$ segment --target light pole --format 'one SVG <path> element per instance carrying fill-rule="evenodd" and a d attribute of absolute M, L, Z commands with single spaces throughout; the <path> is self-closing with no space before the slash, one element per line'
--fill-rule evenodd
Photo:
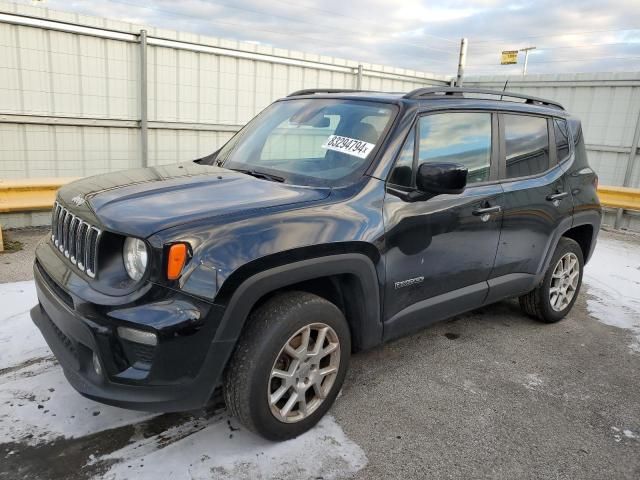
<path fill-rule="evenodd" d="M 518 50 L 521 52 L 525 52 L 525 58 L 523 66 L 523 70 L 522 75 L 525 76 L 526 74 L 528 61 L 529 51 L 531 50 L 535 50 L 536 48 L 535 46 L 531 46 Z"/>

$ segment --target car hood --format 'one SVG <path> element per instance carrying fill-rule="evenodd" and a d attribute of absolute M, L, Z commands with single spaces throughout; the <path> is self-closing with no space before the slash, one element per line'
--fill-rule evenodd
<path fill-rule="evenodd" d="M 285 207 L 326 198 L 331 193 L 329 189 L 289 185 L 260 179 L 241 173 L 217 167 L 186 163 L 122 171 L 90 177 L 70 183 L 60 189 L 59 198 L 66 206 L 81 216 L 95 217 L 94 221 L 108 230 L 145 238 L 161 230 L 193 221 L 273 207 Z"/>

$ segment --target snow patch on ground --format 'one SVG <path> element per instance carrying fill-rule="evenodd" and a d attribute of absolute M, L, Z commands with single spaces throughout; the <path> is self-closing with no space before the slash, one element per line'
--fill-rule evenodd
<path fill-rule="evenodd" d="M 60 367 L 51 356 L 43 361 L 12 372 L 7 375 L 0 376 L 0 429 L 8 439 L 32 445 L 50 441 L 60 437 L 69 438 L 81 437 L 97 432 L 121 426 L 140 422 L 153 417 L 153 414 L 122 409 L 101 404 L 82 397 L 68 383 Z"/>
<path fill-rule="evenodd" d="M 523 384 L 526 388 L 533 391 L 537 390 L 542 386 L 544 382 L 543 381 L 538 374 L 533 373 L 531 374 L 527 374 L 525 378 L 525 382 Z"/>
<path fill-rule="evenodd" d="M 33 281 L 0 284 L 0 371 L 20 364 L 34 358 L 39 358 L 52 355 L 39 331 L 33 324 L 29 315 L 29 311 L 37 302 L 35 285 Z"/>
<path fill-rule="evenodd" d="M 589 312 L 596 318 L 605 324 L 627 329 L 633 332 L 635 339 L 630 346 L 633 351 L 640 352 L 640 245 L 636 242 L 625 242 L 610 238 L 603 238 L 598 241 L 592 258 L 585 268 L 583 279 L 588 294 L 587 305 Z"/>
<path fill-rule="evenodd" d="M 614 431 L 613 437 L 616 442 L 621 442 L 624 438 L 634 440 L 639 438 L 638 434 L 637 434 L 632 431 L 628 429 L 624 429 L 622 430 L 617 427 L 613 426 L 610 428 Z"/>
<path fill-rule="evenodd" d="M 170 478 L 176 480 L 211 479 L 270 479 L 274 478 L 325 479 L 343 478 L 356 472 L 365 466 L 367 459 L 362 449 L 346 437 L 342 430 L 331 416 L 327 416 L 312 430 L 292 440 L 278 443 L 270 442 L 240 428 L 235 419 L 224 413 L 208 420 L 205 427 L 196 419 L 170 429 L 157 436 L 140 439 L 102 459 L 119 461 L 101 477 L 107 480 L 133 478 L 140 480 L 155 480 L 159 478 Z"/>
<path fill-rule="evenodd" d="M 151 418 L 154 415 L 111 407 L 94 402 L 79 395 L 69 384 L 38 329 L 30 318 L 29 311 L 37 302 L 35 286 L 33 281 L 0 284 L 0 430 L 7 439 L 24 442 L 32 445 L 52 440 L 61 436 L 67 438 L 78 437 Z"/>
<path fill-rule="evenodd" d="M 43 445 L 61 439 L 80 438 L 99 432 L 129 425 L 134 434 L 121 447 L 109 454 L 97 452 L 90 457 L 89 464 L 104 462 L 114 463 L 101 479 L 155 479 L 159 478 L 186 479 L 254 479 L 266 478 L 329 479 L 349 476 L 363 468 L 367 461 L 364 451 L 349 439 L 331 416 L 327 416 L 311 431 L 293 440 L 280 443 L 269 442 L 241 428 L 235 419 L 222 412 L 210 417 L 191 415 L 164 426 L 162 416 L 111 407 L 84 398 L 71 387 L 29 315 L 29 311 L 37 302 L 33 281 L 10 284 L 0 284 L 0 422 L 1 442 L 13 442 L 28 445 Z"/>

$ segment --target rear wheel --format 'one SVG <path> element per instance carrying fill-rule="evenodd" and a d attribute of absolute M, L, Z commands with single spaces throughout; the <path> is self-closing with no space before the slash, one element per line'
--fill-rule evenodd
<path fill-rule="evenodd" d="M 559 242 L 548 269 L 540 285 L 534 290 L 519 298 L 521 308 L 528 314 L 537 319 L 546 323 L 552 323 L 561 320 L 571 309 L 577 298 L 581 285 L 584 261 L 581 248 L 574 240 L 562 237 Z"/>
<path fill-rule="evenodd" d="M 335 305 L 320 297 L 304 292 L 286 292 L 273 297 L 252 313 L 225 373 L 224 386 L 225 401 L 231 412 L 249 429 L 271 440 L 284 440 L 300 435 L 315 425 L 332 405 L 342 385 L 347 370 L 350 353 L 350 333 L 344 315 Z"/>

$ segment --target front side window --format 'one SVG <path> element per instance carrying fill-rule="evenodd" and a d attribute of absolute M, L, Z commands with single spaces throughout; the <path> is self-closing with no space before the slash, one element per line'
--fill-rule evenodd
<path fill-rule="evenodd" d="M 488 181 L 490 172 L 492 124 L 491 113 L 453 112 L 429 115 L 420 118 L 419 125 L 418 164 L 427 163 L 456 163 L 464 165 L 468 170 L 467 184 Z"/>
<path fill-rule="evenodd" d="M 546 118 L 532 116 L 503 114 L 506 152 L 506 178 L 524 177 L 541 173 L 549 169 L 549 146 L 547 122 Z"/>
<path fill-rule="evenodd" d="M 364 172 L 371 160 L 371 155 L 397 111 L 397 107 L 383 103 L 334 99 L 297 99 L 274 103 L 253 120 L 237 135 L 222 148 L 216 158 L 216 163 L 226 168 L 253 173 L 264 173 L 289 183 L 319 186 L 335 186 L 346 183 Z"/>
<path fill-rule="evenodd" d="M 410 187 L 412 183 L 413 173 L 414 148 L 415 144 L 415 129 L 412 128 L 397 159 L 393 169 L 389 178 L 389 182 L 392 184 L 405 187 Z"/>

